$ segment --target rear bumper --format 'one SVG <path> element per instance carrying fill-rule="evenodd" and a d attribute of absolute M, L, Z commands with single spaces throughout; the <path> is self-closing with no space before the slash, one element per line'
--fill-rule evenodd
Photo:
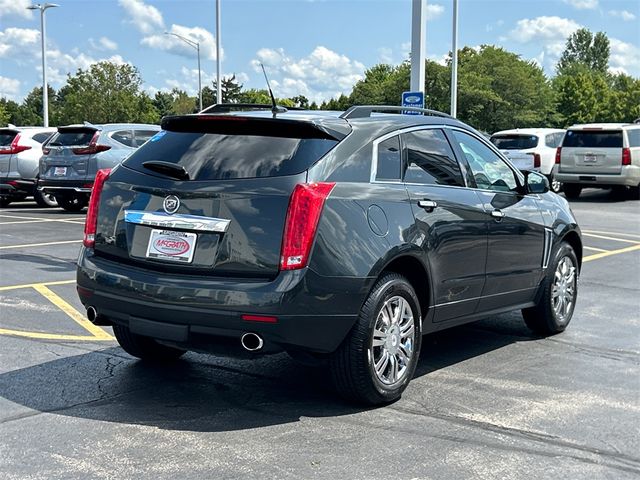
<path fill-rule="evenodd" d="M 239 342 L 242 335 L 247 332 L 258 333 L 268 343 L 284 349 L 294 348 L 317 352 L 332 352 L 337 348 L 354 324 L 362 304 L 374 280 L 370 278 L 336 277 L 323 277 L 308 269 L 296 271 L 282 272 L 273 280 L 252 280 L 197 276 L 179 276 L 141 269 L 95 256 L 92 250 L 82 248 L 78 260 L 77 281 L 80 300 L 86 308 L 93 305 L 102 321 L 133 327 L 137 330 L 142 326 L 152 337 L 185 345 L 201 344 L 208 341 L 213 344 L 221 337 L 234 338 Z M 276 323 L 243 320 L 242 315 L 260 315 L 277 317 Z"/>
<path fill-rule="evenodd" d="M 559 171 L 557 165 L 554 169 L 555 178 L 562 183 L 577 184 L 588 186 L 625 186 L 634 187 L 640 185 L 640 166 L 632 165 L 627 165 L 621 167 L 621 172 L 617 174 L 603 174 L 583 172 L 581 173 L 566 173 Z"/>
<path fill-rule="evenodd" d="M 35 193 L 36 185 L 36 181 L 32 180 L 17 178 L 4 178 L 0 180 L 0 196 L 7 197 L 23 197 L 26 195 L 32 195 Z"/>
<path fill-rule="evenodd" d="M 81 180 L 62 180 L 40 179 L 37 186 L 37 189 L 46 193 L 55 195 L 56 193 L 61 194 L 81 194 L 90 195 L 92 188 L 87 185 L 91 184 L 92 186 L 93 181 Z"/>

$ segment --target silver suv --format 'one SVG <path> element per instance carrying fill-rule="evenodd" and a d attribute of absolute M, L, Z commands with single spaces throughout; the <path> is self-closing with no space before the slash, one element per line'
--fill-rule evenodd
<path fill-rule="evenodd" d="M 97 170 L 116 166 L 161 129 L 159 126 L 146 124 L 113 124 L 95 125 L 85 122 L 84 124 L 58 127 L 57 131 L 43 147 L 43 155 L 40 161 L 40 170 L 38 190 L 55 196 L 59 206 L 69 211 L 80 211 L 87 205 Z"/>
<path fill-rule="evenodd" d="M 630 124 L 600 123 L 596 124 L 574 125 L 567 130 L 561 146 L 557 149 L 554 170 L 554 177 L 563 184 L 565 195 L 569 198 L 578 198 L 583 187 L 612 188 L 621 191 L 630 191 L 632 198 L 640 198 L 640 124 Z"/>

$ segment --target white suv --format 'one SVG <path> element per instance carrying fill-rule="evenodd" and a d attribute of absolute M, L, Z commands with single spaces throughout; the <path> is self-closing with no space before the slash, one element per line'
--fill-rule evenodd
<path fill-rule="evenodd" d="M 55 128 L 35 127 L 17 127 L 10 125 L 0 129 L 0 207 L 6 207 L 13 201 L 18 201 L 32 195 L 40 207 L 44 207 L 56 205 L 55 199 L 42 192 L 37 192 L 36 183 L 39 167 L 39 160 L 43 153 L 42 145 L 56 130 Z"/>
<path fill-rule="evenodd" d="M 630 124 L 600 123 L 596 124 L 574 125 L 568 129 L 561 146 L 557 150 L 554 174 L 559 181 L 563 182 L 565 195 L 569 198 L 578 198 L 583 187 L 610 188 L 621 191 L 630 191 L 632 198 L 640 198 L 640 124 Z"/>
<path fill-rule="evenodd" d="M 561 183 L 554 178 L 552 173 L 555 159 L 556 149 L 561 143 L 565 133 L 563 129 L 537 128 L 523 128 L 496 132 L 490 137 L 491 142 L 518 168 L 522 170 L 537 170 L 548 177 L 552 191 L 558 193 L 561 188 Z"/>

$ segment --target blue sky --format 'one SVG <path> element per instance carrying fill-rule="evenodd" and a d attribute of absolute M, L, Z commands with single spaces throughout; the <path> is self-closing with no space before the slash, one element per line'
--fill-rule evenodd
<path fill-rule="evenodd" d="M 398 63 L 409 56 L 411 2 L 407 0 L 222 0 L 222 71 L 224 75 L 235 74 L 246 87 L 264 88 L 264 82 L 257 66 L 262 61 L 268 69 L 276 95 L 284 97 L 301 94 L 318 101 L 349 91 L 366 69 L 380 62 Z M 62 7 L 47 10 L 48 69 L 50 84 L 57 89 L 64 84 L 67 74 L 103 59 L 130 63 L 138 67 L 148 93 L 179 87 L 194 95 L 197 91 L 197 63 L 195 50 L 163 32 L 170 31 L 200 41 L 204 84 L 209 84 L 215 75 L 215 0 L 56 0 Z M 611 69 L 640 77 L 640 0 L 459 0 L 459 46 L 495 44 L 540 64 L 551 75 L 567 36 L 581 26 L 607 33 L 611 41 Z M 41 84 L 39 17 L 25 8 L 31 0 L 0 0 L 0 95 L 19 101 L 34 87 Z M 441 62 L 451 47 L 451 28 L 452 0 L 428 0 L 427 56 Z"/>

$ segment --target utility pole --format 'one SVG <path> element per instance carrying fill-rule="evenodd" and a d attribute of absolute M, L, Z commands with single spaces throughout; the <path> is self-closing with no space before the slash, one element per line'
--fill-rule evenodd
<path fill-rule="evenodd" d="M 424 92 L 425 84 L 425 60 L 426 16 L 427 3 L 426 0 L 412 0 L 412 17 L 411 40 L 411 63 L 410 90 L 414 92 L 419 91 Z"/>
<path fill-rule="evenodd" d="M 450 115 L 455 118 L 457 115 L 457 80 L 458 58 L 458 49 L 457 45 L 458 41 L 458 37 L 457 33 L 458 27 L 458 0 L 453 0 L 453 10 L 452 43 L 452 65 L 451 88 L 450 87 L 451 94 Z"/>

